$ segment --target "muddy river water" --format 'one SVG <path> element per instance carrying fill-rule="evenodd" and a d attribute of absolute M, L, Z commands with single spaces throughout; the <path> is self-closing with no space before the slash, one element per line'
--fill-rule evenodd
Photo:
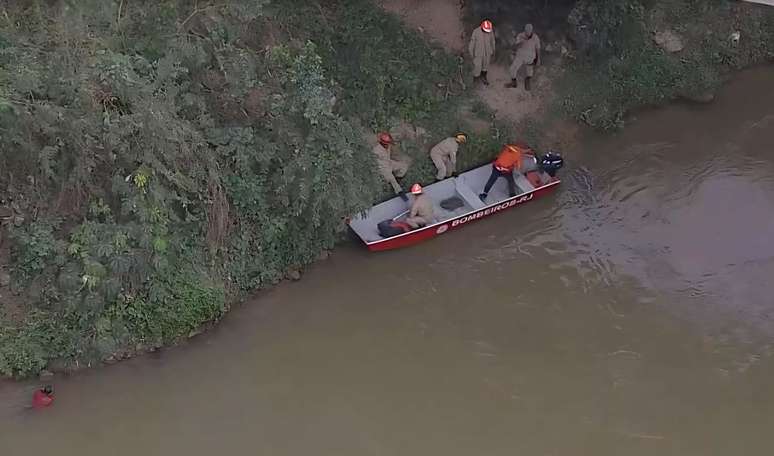
<path fill-rule="evenodd" d="M 399 455 L 772 455 L 774 449 L 774 67 L 741 74 L 708 106 L 674 106 L 640 115 L 638 121 L 619 136 L 584 140 L 578 151 L 569 151 L 564 183 L 556 194 L 408 250 L 370 254 L 354 243 L 339 247 L 328 261 L 315 265 L 299 282 L 283 285 L 234 310 L 217 328 L 183 346 L 110 367 L 56 379 L 56 406 L 42 412 L 24 410 L 35 384 L 0 384 L 0 455 L 329 455 L 334 456 Z"/>

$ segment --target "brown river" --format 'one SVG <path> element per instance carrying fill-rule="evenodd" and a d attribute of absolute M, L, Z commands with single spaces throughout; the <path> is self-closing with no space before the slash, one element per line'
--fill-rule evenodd
<path fill-rule="evenodd" d="M 384 456 L 559 455 L 774 455 L 774 67 L 742 73 L 721 92 L 716 103 L 703 106 L 677 105 L 643 114 L 619 136 L 585 139 L 578 151 L 565 151 L 568 161 L 561 189 L 553 195 L 409 249 L 372 255 L 354 243 L 339 246 L 329 260 L 313 266 L 300 282 L 284 284 L 233 310 L 217 328 L 185 345 L 109 367 L 55 379 L 57 402 L 45 411 L 24 410 L 36 383 L 0 383 L 0 455 L 112 456 L 161 455 Z"/>

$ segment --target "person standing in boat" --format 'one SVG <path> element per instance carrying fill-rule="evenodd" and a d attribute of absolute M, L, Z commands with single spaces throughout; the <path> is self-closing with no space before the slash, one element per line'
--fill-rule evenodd
<path fill-rule="evenodd" d="M 412 229 L 414 229 L 434 223 L 434 212 L 432 200 L 424 193 L 420 184 L 416 183 L 411 187 L 410 191 L 414 198 L 406 222 Z"/>
<path fill-rule="evenodd" d="M 392 159 L 391 155 L 391 151 L 394 141 L 391 135 L 386 132 L 378 133 L 378 142 L 372 150 L 377 162 L 379 173 L 387 183 L 391 185 L 395 193 L 401 197 L 405 201 L 409 201 L 396 178 L 402 177 L 406 174 L 408 167 L 406 163 Z"/>
<path fill-rule="evenodd" d="M 526 75 L 524 83 L 525 90 L 529 91 L 531 87 L 530 83 L 533 76 L 535 67 L 540 65 L 540 56 L 541 46 L 539 37 L 533 30 L 532 24 L 526 24 L 523 32 L 519 33 L 516 37 L 516 43 L 515 41 L 516 50 L 514 58 L 509 70 L 511 79 L 511 83 L 505 87 L 514 88 L 518 87 L 518 72 L 524 66 Z"/>
<path fill-rule="evenodd" d="M 521 146 L 509 144 L 504 146 L 497 158 L 493 163 L 491 174 L 481 194 L 479 196 L 482 201 L 485 201 L 492 187 L 498 178 L 502 177 L 506 179 L 508 185 L 509 195 L 512 197 L 517 194 L 515 181 L 513 175 L 514 170 L 520 170 L 522 166 L 522 158 L 524 154 L 532 152 L 527 146 Z"/>
<path fill-rule="evenodd" d="M 495 53 L 495 39 L 492 22 L 488 20 L 484 20 L 479 27 L 473 31 L 469 42 L 469 52 L 473 60 L 473 70 L 474 82 L 481 80 L 485 85 L 489 84 L 487 77 L 488 68 Z"/>
<path fill-rule="evenodd" d="M 464 133 L 457 133 L 456 135 L 445 139 L 431 148 L 430 153 L 430 157 L 437 169 L 436 180 L 442 180 L 452 176 L 456 171 L 456 158 L 460 144 L 466 143 L 468 136 Z"/>

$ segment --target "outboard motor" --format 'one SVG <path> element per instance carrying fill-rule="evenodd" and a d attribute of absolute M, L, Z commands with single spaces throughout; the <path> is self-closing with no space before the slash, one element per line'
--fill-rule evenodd
<path fill-rule="evenodd" d="M 557 152 L 549 151 L 544 155 L 540 158 L 539 163 L 540 169 L 552 177 L 555 177 L 557 171 L 563 167 L 564 161 L 561 155 Z"/>

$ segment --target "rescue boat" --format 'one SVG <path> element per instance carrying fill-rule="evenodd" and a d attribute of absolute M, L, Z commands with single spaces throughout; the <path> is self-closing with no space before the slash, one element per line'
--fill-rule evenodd
<path fill-rule="evenodd" d="M 516 196 L 509 196 L 507 181 L 500 177 L 483 201 L 479 196 L 492 172 L 492 164 L 487 164 L 424 187 L 423 192 L 430 197 L 434 204 L 435 223 L 412 230 L 402 221 L 407 217 L 411 202 L 404 201 L 398 196 L 374 206 L 364 213 L 350 219 L 349 226 L 371 251 L 383 251 L 412 246 L 460 228 L 474 222 L 537 199 L 555 189 L 561 181 L 555 174 L 563 165 L 563 158 L 553 151 L 541 157 L 533 156 L 526 160 L 522 170 L 518 170 L 513 173 L 517 189 Z"/>

